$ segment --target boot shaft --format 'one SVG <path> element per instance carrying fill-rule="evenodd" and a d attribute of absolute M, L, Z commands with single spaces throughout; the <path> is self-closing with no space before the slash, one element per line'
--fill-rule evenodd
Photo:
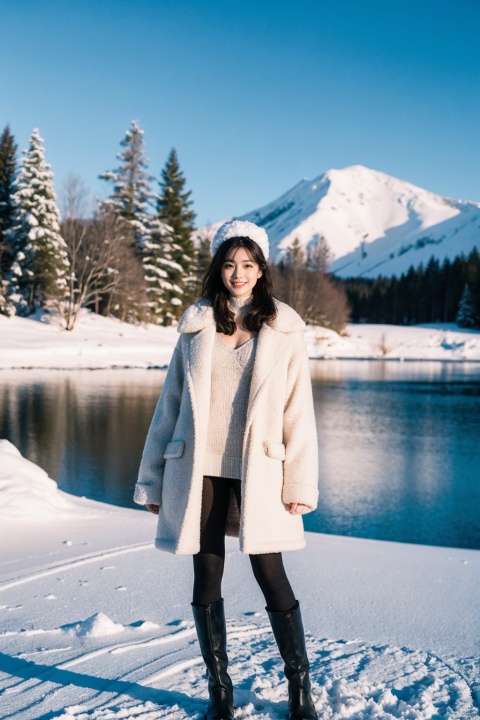
<path fill-rule="evenodd" d="M 270 621 L 275 639 L 281 655 L 285 663 L 285 673 L 287 678 L 292 674 L 301 671 L 308 671 L 310 666 L 307 655 L 303 623 L 298 600 L 292 610 L 281 612 L 267 611 Z"/>
<path fill-rule="evenodd" d="M 203 606 L 192 603 L 192 610 L 201 652 L 207 669 L 208 685 L 210 701 L 205 720 L 233 720 L 234 715 L 233 694 L 233 687 L 231 679 L 227 671 L 228 663 L 226 629 L 223 600 Z"/>
<path fill-rule="evenodd" d="M 298 600 L 291 610 L 284 612 L 271 611 L 266 608 L 278 648 L 285 664 L 284 672 L 288 682 L 289 706 L 289 720 L 317 720 L 317 716 L 311 695 L 311 686 L 309 672 L 310 667 L 307 655 L 303 623 Z"/>
<path fill-rule="evenodd" d="M 217 673 L 217 667 L 218 663 L 228 665 L 226 631 L 226 622 L 224 612 L 224 605 L 223 600 L 203 606 L 192 603 L 192 608 L 197 634 L 199 641 L 202 656 L 210 672 L 215 676 Z"/>

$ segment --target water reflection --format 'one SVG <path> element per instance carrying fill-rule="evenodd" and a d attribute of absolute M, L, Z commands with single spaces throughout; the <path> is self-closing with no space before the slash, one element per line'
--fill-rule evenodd
<path fill-rule="evenodd" d="M 317 362 L 311 364 L 319 435 L 320 470 L 319 474 L 320 506 L 316 513 L 305 517 L 306 527 L 313 530 L 366 537 L 422 543 L 480 548 L 480 538 L 480 367 L 445 363 Z"/>
<path fill-rule="evenodd" d="M 411 361 L 369 360 L 322 360 L 310 362 L 312 380 L 322 382 L 338 382 L 359 380 L 365 382 L 423 382 L 441 384 L 447 382 L 480 382 L 480 362 Z"/>
<path fill-rule="evenodd" d="M 480 365 L 451 363 L 397 363 L 377 361 L 312 361 L 311 366 L 319 439 L 320 470 L 319 475 L 320 499 L 318 511 L 304 517 L 307 529 L 337 534 L 480 549 Z M 47 470 L 63 490 L 120 505 L 133 506 L 131 498 L 146 432 L 165 377 L 165 371 L 126 370 L 104 371 L 1 371 L 0 376 L 0 436 L 10 439 L 26 457 Z"/>
<path fill-rule="evenodd" d="M 133 506 L 131 498 L 144 441 L 155 403 L 160 393 L 165 375 L 163 371 L 103 371 L 0 372 L 0 436 L 10 439 L 25 456 L 45 469 L 58 483 L 61 488 L 71 493 L 109 502 L 113 504 Z"/>

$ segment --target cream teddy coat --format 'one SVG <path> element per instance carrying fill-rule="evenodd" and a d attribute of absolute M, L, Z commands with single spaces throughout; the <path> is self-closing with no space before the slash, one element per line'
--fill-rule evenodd
<path fill-rule="evenodd" d="M 269 324 L 264 323 L 259 332 L 252 374 L 243 444 L 240 512 L 232 488 L 226 534 L 238 536 L 242 553 L 257 554 L 299 549 L 305 546 L 302 516 L 288 512 L 289 502 L 305 503 L 311 511 L 316 508 L 318 497 L 318 448 L 308 356 L 303 335 L 304 322 L 290 306 L 275 299 L 278 317 Z M 164 386 L 149 429 L 142 457 L 134 499 L 139 504 L 156 504 L 160 506 L 155 544 L 157 548 L 178 554 L 194 554 L 200 551 L 200 523 L 203 477 L 202 468 L 205 455 L 210 401 L 211 363 L 216 330 L 213 309 L 209 301 L 201 299 L 186 310 L 177 327 L 180 335 L 167 372 Z"/>

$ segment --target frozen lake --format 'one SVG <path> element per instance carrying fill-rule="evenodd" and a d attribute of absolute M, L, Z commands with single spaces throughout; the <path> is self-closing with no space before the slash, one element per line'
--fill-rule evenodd
<path fill-rule="evenodd" d="M 326 361 L 311 362 L 319 440 L 320 468 L 319 476 L 320 502 L 317 511 L 304 517 L 307 530 L 361 537 L 480 549 L 480 364 L 432 362 Z M 14 443 L 26 457 L 46 469 L 64 491 L 119 505 L 133 506 L 131 498 L 144 439 L 165 375 L 164 371 L 142 370 L 56 371 L 0 371 L 0 435 Z"/>

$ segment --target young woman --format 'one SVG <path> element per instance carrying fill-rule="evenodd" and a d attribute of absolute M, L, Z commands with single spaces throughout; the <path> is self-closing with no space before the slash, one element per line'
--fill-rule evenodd
<path fill-rule="evenodd" d="M 239 537 L 240 551 L 249 554 L 254 575 L 264 595 L 268 614 L 288 679 L 290 720 L 309 720 L 317 718 L 310 691 L 309 668 L 300 609 L 284 569 L 281 551 L 300 549 L 306 545 L 301 515 L 316 508 L 318 493 L 317 440 L 308 357 L 303 335 L 304 322 L 292 308 L 273 297 L 271 276 L 266 262 L 269 252 L 267 232 L 247 221 L 230 221 L 219 228 L 211 243 L 212 260 L 204 277 L 202 298 L 186 310 L 177 327 L 180 334 L 146 440 L 134 500 L 159 516 L 155 547 L 177 554 L 193 554 L 194 578 L 192 609 L 202 655 L 206 664 L 210 701 L 205 720 L 234 720 L 233 684 L 227 671 L 226 628 L 221 586 L 225 554 L 225 534 Z"/>

